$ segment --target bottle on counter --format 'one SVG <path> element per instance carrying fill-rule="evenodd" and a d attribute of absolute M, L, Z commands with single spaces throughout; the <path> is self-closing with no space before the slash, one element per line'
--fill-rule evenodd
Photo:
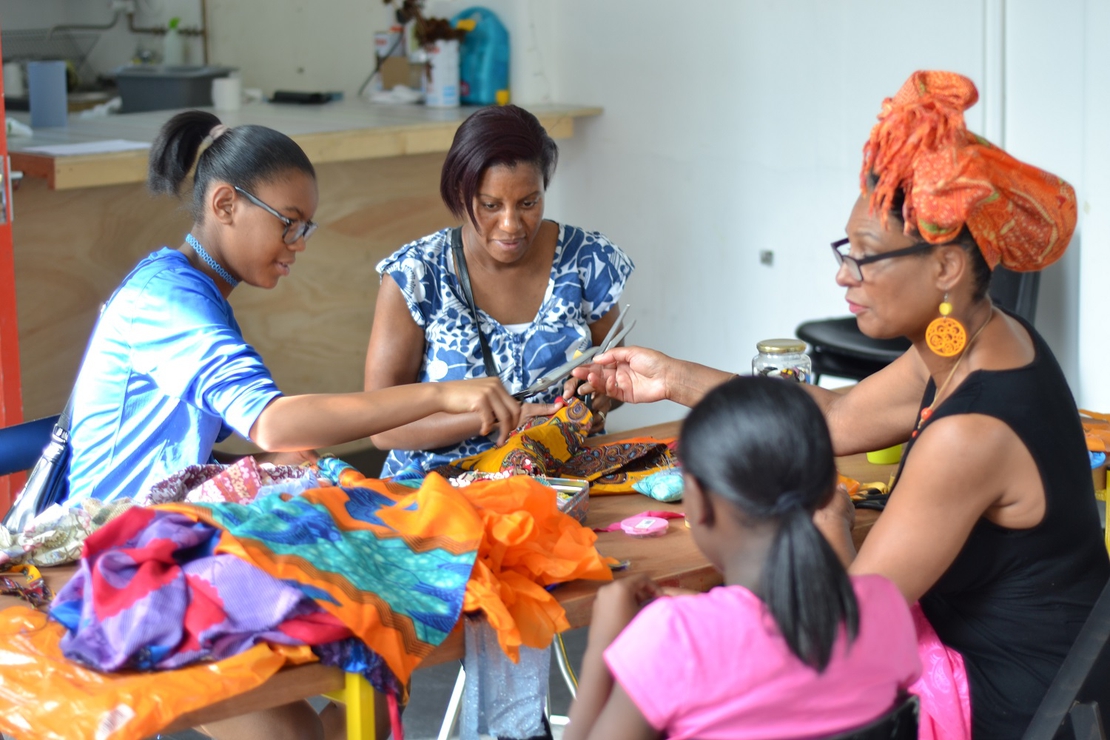
<path fill-rule="evenodd" d="M 765 339 L 757 343 L 758 354 L 752 359 L 752 375 L 778 377 L 802 383 L 812 382 L 813 375 L 811 358 L 805 352 L 806 346 L 803 341 L 792 338 Z"/>
<path fill-rule="evenodd" d="M 499 96 L 507 102 L 509 95 L 510 42 L 508 31 L 497 16 L 487 8 L 476 6 L 464 10 L 454 16 L 451 21 L 453 26 L 467 31 L 460 48 L 460 77 L 461 103 L 469 105 L 490 105 L 498 102 Z"/>
<path fill-rule="evenodd" d="M 184 39 L 177 28 L 180 23 L 180 17 L 173 17 L 168 23 L 166 33 L 163 39 L 163 58 L 162 63 L 166 66 L 183 66 L 185 63 L 185 50 Z"/>

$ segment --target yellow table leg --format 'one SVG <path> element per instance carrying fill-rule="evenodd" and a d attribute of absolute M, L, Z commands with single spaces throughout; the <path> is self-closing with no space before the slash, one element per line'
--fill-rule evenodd
<path fill-rule="evenodd" d="M 331 692 L 326 696 L 344 704 L 346 709 L 347 740 L 376 740 L 376 728 L 375 705 L 376 692 L 372 685 L 359 673 L 345 673 L 345 688 L 341 691 Z"/>

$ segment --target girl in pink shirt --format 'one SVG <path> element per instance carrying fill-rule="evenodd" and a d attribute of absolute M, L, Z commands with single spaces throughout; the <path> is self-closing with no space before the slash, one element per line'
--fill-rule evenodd
<path fill-rule="evenodd" d="M 725 585 L 704 594 L 668 595 L 647 577 L 623 578 L 598 592 L 576 701 L 571 709 L 565 740 L 683 738 L 704 740 L 822 738 L 862 726 L 889 711 L 920 672 L 914 626 L 904 598 L 892 583 L 878 576 L 850 577 L 811 520 L 836 489 L 836 474 L 829 435 L 822 413 L 800 386 L 762 377 L 739 377 L 713 390 L 692 410 L 682 429 L 679 454 L 685 473 L 685 510 L 697 546 L 724 576 Z"/>

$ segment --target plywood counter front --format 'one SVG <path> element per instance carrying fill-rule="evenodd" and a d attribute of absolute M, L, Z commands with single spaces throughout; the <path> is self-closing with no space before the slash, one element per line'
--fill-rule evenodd
<path fill-rule="evenodd" d="M 227 125 L 260 124 L 288 133 L 301 145 L 317 167 L 320 203 L 315 219 L 321 226 L 287 278 L 271 291 L 242 286 L 230 299 L 247 340 L 257 347 L 285 393 L 354 391 L 362 388 L 363 366 L 377 292 L 376 263 L 406 242 L 454 223 L 438 197 L 439 170 L 456 128 L 473 109 L 428 109 L 421 106 L 378 106 L 354 101 L 318 106 L 247 105 L 238 112 L 218 114 Z M 69 393 L 98 307 L 140 258 L 164 245 L 178 246 L 192 222 L 183 202 L 150 196 L 145 189 L 146 151 L 53 157 L 27 152 L 28 147 L 120 139 L 150 142 L 173 111 L 160 111 L 73 122 L 65 129 L 44 130 L 31 139 L 10 139 L 12 166 L 28 175 L 14 197 L 15 286 L 18 303 L 24 418 L 35 418 L 59 412 Z M 597 107 L 543 105 L 530 107 L 555 139 L 572 136 L 576 119 L 601 114 Z"/>

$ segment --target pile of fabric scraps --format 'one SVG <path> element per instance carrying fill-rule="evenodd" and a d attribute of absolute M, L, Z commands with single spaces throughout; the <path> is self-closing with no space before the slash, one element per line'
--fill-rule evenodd
<path fill-rule="evenodd" d="M 0 567 L 12 564 L 27 563 L 39 566 L 55 566 L 77 561 L 80 557 L 84 541 L 91 534 L 134 505 L 129 500 L 107 503 L 88 497 L 70 506 L 52 505 L 32 520 L 24 531 L 15 534 L 0 526 Z"/>
<path fill-rule="evenodd" d="M 515 432 L 504 445 L 439 468 L 436 472 L 450 479 L 469 471 L 492 473 L 521 468 L 531 475 L 585 479 L 591 482 L 590 494 L 632 493 L 634 483 L 662 470 L 674 467 L 674 456 L 666 441 L 650 438 L 635 438 L 605 445 L 589 446 L 585 444 L 592 415 L 581 399 L 573 398 L 552 417 L 533 419 Z"/>
<path fill-rule="evenodd" d="M 166 479 L 155 484 L 136 498 L 135 503 L 142 506 L 183 501 L 199 503 L 214 502 L 246 503 L 258 496 L 273 493 L 294 493 L 318 487 L 321 483 L 314 468 L 310 466 L 281 466 L 257 462 L 253 457 L 247 456 L 230 465 L 210 464 L 188 466 Z"/>
<path fill-rule="evenodd" d="M 453 629 L 464 610 L 485 613 L 505 654 L 514 657 L 521 645 L 546 648 L 556 631 L 568 628 L 564 612 L 544 586 L 578 578 L 611 579 L 610 569 L 594 548 L 595 535 L 556 509 L 554 490 L 526 477 L 480 482 L 459 490 L 432 474 L 417 491 L 369 478 L 348 467 L 339 472 L 344 487 L 313 488 L 298 495 L 262 496 L 248 505 L 231 503 L 173 503 L 129 510 L 87 539 L 80 571 L 55 598 L 50 626 L 30 615 L 0 619 L 0 685 L 19 688 L 0 696 L 0 730 L 29 738 L 83 736 L 117 740 L 150 736 L 185 712 L 259 685 L 291 656 L 298 661 L 317 659 L 363 673 L 380 691 L 402 693 L 412 671 Z M 83 685 L 85 666 L 123 673 L 100 676 L 95 690 Z M 38 702 L 32 697 L 56 696 L 57 702 Z M 134 671 L 175 668 L 157 673 Z M 81 665 L 60 660 L 63 654 Z"/>

